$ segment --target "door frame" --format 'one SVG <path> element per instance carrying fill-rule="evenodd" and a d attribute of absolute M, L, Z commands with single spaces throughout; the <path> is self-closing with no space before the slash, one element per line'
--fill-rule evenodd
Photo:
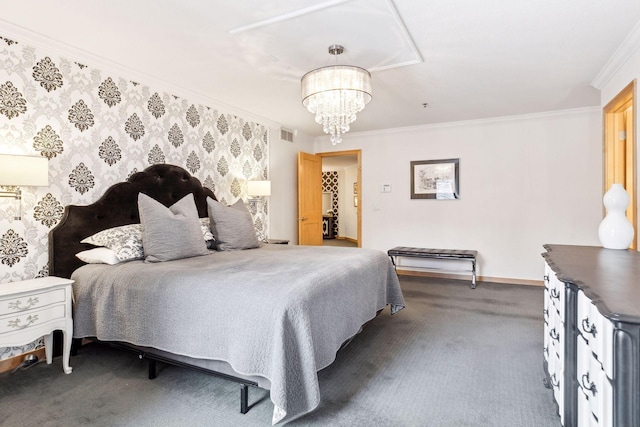
<path fill-rule="evenodd" d="M 613 98 L 603 109 L 603 195 L 608 190 L 613 182 L 623 183 L 630 196 L 631 201 L 627 209 L 627 217 L 633 226 L 635 233 L 630 248 L 637 249 L 638 233 L 637 225 L 638 221 L 637 201 L 638 197 L 636 163 L 637 144 L 636 139 L 636 119 L 637 113 L 636 90 L 636 80 L 634 79 Z M 616 149 L 616 144 L 619 140 L 619 132 L 621 125 L 625 130 L 625 148 L 623 153 Z M 616 177 L 620 155 L 624 160 L 624 183 L 620 182 L 620 176 Z M 622 126 L 622 115 L 628 108 L 632 108 L 632 117 Z M 603 218 L 607 213 L 603 207 Z"/>
<path fill-rule="evenodd" d="M 355 196 L 358 198 L 358 205 L 356 219 L 357 217 L 357 247 L 362 247 L 362 208 L 363 204 L 361 187 L 362 189 L 362 157 L 361 159 L 362 150 L 358 149 L 354 150 L 337 151 L 314 153 L 322 158 L 327 157 L 352 156 L 355 155 L 357 158 L 357 188 Z"/>

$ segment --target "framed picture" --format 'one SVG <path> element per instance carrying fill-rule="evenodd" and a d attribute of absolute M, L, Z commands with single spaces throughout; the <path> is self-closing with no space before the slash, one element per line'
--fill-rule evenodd
<path fill-rule="evenodd" d="M 444 159 L 440 160 L 411 161 L 411 199 L 440 199 L 444 200 L 460 198 L 459 181 L 459 159 Z"/>

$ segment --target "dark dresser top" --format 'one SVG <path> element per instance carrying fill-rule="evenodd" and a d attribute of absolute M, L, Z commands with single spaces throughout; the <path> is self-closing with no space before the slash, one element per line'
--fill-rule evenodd
<path fill-rule="evenodd" d="M 548 244 L 543 247 L 548 251 L 542 255 L 561 281 L 572 284 L 584 291 L 597 307 L 601 314 L 612 320 L 633 323 L 640 323 L 640 252 L 629 250 L 622 250 L 606 249 L 601 247 L 585 246 L 559 245 Z"/>

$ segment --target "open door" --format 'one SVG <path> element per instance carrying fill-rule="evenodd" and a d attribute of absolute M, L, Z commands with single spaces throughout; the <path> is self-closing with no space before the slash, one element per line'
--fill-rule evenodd
<path fill-rule="evenodd" d="M 298 154 L 298 240 L 300 245 L 322 245 L 323 240 L 322 233 L 322 160 L 321 156 L 300 152 Z"/>
<path fill-rule="evenodd" d="M 634 138 L 635 134 L 635 89 L 636 81 L 634 80 L 603 108 L 604 118 L 604 182 L 603 195 L 613 183 L 621 183 L 630 196 L 630 203 L 626 211 L 626 215 L 636 231 L 634 238 L 630 246 L 631 249 L 637 249 L 638 245 L 636 177 L 636 142 Z"/>

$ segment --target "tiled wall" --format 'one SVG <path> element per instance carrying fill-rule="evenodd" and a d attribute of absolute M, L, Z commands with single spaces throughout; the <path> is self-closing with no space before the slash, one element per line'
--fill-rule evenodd
<path fill-rule="evenodd" d="M 246 198 L 246 179 L 268 179 L 268 129 L 263 125 L 220 111 L 214 107 L 196 104 L 186 99 L 156 90 L 146 85 L 54 55 L 0 35 L 0 153 L 44 156 L 48 159 L 50 184 L 47 188 L 23 187 L 22 220 L 14 220 L 18 204 L 12 199 L 0 197 L 0 284 L 48 275 L 47 232 L 59 222 L 66 204 L 92 204 L 110 185 L 124 180 L 133 173 L 156 163 L 175 164 L 188 170 L 214 192 L 221 202 L 232 203 L 239 198 Z M 268 203 L 261 203 L 259 212 L 253 212 L 255 227 L 260 236 L 265 238 L 268 228 Z M 0 359 L 29 350 L 33 345 L 12 349 L 0 348 Z"/>

